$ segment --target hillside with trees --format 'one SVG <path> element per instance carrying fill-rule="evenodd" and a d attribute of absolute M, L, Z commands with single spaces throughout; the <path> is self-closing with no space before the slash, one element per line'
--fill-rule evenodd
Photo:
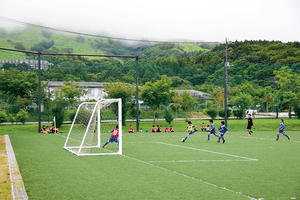
<path fill-rule="evenodd" d="M 69 53 L 86 53 L 115 55 L 119 54 L 126 55 L 136 55 L 140 56 L 139 71 L 139 78 L 142 91 L 151 85 L 158 81 L 166 81 L 171 89 L 193 89 L 203 91 L 211 94 L 211 98 L 204 106 L 199 103 L 198 107 L 204 111 L 211 110 L 222 110 L 224 97 L 223 91 L 224 77 L 224 44 L 200 42 L 196 43 L 174 43 L 126 42 L 115 40 L 66 34 L 34 28 L 26 28 L 21 30 L 11 31 L 0 30 L 0 47 L 46 52 Z M 281 110 L 293 110 L 298 108 L 300 96 L 300 42 L 291 42 L 285 43 L 278 41 L 233 41 L 228 44 L 228 58 L 230 63 L 229 72 L 229 104 L 232 109 L 241 109 L 254 108 L 263 111 L 271 111 L 279 104 Z M 42 72 L 42 81 L 50 81 L 120 82 L 128 84 L 135 84 L 135 60 L 116 58 L 41 56 L 43 60 L 49 61 L 53 66 Z M 17 65 L 5 63 L 2 67 L 0 87 L 2 109 L 7 107 L 8 112 L 18 112 L 11 106 L 6 106 L 11 103 L 24 102 L 19 110 L 28 108 L 28 104 L 23 99 L 34 101 L 34 90 L 36 82 L 30 79 L 37 78 L 37 72 L 24 64 Z M 0 51 L 0 60 L 15 59 L 37 59 L 33 56 L 14 52 Z M 30 83 L 30 87 L 20 94 L 16 91 L 13 95 L 14 90 L 8 90 L 7 84 L 16 90 L 22 87 L 16 82 L 17 77 L 23 77 L 18 80 L 28 79 L 23 82 L 27 84 Z M 162 105 L 176 102 L 175 95 Z M 153 111 L 157 111 L 160 105 L 154 103 Z M 151 99 L 147 94 L 146 102 Z M 188 110 L 183 106 L 180 110 Z M 32 92 L 28 91 L 33 88 Z"/>

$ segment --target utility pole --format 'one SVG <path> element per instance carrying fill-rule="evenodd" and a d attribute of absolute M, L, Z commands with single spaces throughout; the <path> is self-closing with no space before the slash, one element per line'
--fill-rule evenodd
<path fill-rule="evenodd" d="M 140 57 L 136 56 L 136 128 L 138 133 L 139 131 L 139 96 L 138 87 L 139 83 L 138 80 L 139 72 L 138 74 L 139 70 L 139 58 Z"/>
<path fill-rule="evenodd" d="M 38 132 L 42 131 L 41 130 L 41 54 L 39 51 L 38 56 Z"/>
<path fill-rule="evenodd" d="M 228 115 L 227 111 L 228 103 L 228 92 L 227 88 L 228 84 L 228 68 L 229 64 L 228 59 L 228 47 L 227 38 L 225 38 L 225 51 L 224 72 L 224 102 L 225 106 L 223 107 L 225 107 L 224 112 L 225 110 L 225 126 L 227 126 Z"/>

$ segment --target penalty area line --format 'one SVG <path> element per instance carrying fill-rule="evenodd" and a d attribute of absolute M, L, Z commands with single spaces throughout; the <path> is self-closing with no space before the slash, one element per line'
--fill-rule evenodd
<path fill-rule="evenodd" d="M 198 182 L 203 183 L 207 185 L 212 186 L 218 189 L 224 190 L 235 194 L 238 195 L 246 197 L 249 199 L 254 200 L 258 200 L 262 198 L 257 198 L 252 196 L 252 195 L 245 194 L 241 192 L 238 192 L 228 188 L 216 185 L 216 184 L 206 181 L 200 178 L 197 178 L 193 176 L 189 175 L 173 170 L 171 170 L 167 168 L 156 165 L 148 161 L 141 160 L 137 158 L 133 157 L 124 154 L 120 156 L 122 156 L 129 159 L 134 160 L 141 163 L 154 167 L 158 169 L 160 169 L 171 173 L 191 179 Z"/>
<path fill-rule="evenodd" d="M 233 157 L 240 158 L 253 161 L 258 161 L 258 159 L 251 158 L 243 156 L 236 155 L 232 154 L 225 153 L 213 151 L 208 150 L 204 149 L 197 148 L 184 146 L 180 145 L 173 144 L 162 142 L 154 142 L 156 143 L 166 145 L 182 148 L 194 150 L 205 152 L 216 154 L 228 156 Z"/>
<path fill-rule="evenodd" d="M 148 161 L 146 162 L 155 163 L 181 163 L 196 162 L 245 162 L 258 161 L 256 160 L 244 160 L 246 159 L 240 160 L 228 160 L 224 159 L 226 160 L 162 160 L 152 161 Z"/>

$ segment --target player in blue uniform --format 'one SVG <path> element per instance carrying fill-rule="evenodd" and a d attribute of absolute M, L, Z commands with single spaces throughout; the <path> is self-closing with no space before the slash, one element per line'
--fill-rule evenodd
<path fill-rule="evenodd" d="M 188 130 L 188 132 L 185 138 L 181 138 L 183 139 L 180 141 L 185 142 L 186 141 L 189 135 L 191 135 L 197 131 L 197 129 L 196 131 L 194 124 L 193 126 L 191 121 L 188 121 L 188 126 L 184 129 L 187 130 Z"/>
<path fill-rule="evenodd" d="M 220 130 L 218 142 L 219 144 L 221 138 L 222 139 L 224 144 L 225 142 L 224 136 L 227 131 L 229 131 L 229 129 L 223 124 L 225 124 L 224 121 L 221 121 L 221 126 L 217 129 Z"/>
<path fill-rule="evenodd" d="M 208 142 L 210 139 L 210 134 L 212 134 L 216 136 L 217 137 L 219 137 L 215 129 L 215 127 L 213 123 L 213 120 L 209 120 L 210 124 L 210 127 L 208 133 Z"/>
<path fill-rule="evenodd" d="M 284 121 L 282 118 L 280 121 L 280 127 L 278 131 L 276 141 L 280 140 L 279 139 L 279 137 L 280 133 L 284 135 L 284 136 L 288 138 L 288 140 L 290 140 L 290 136 L 288 136 L 285 132 L 284 127 L 285 129 Z"/>
<path fill-rule="evenodd" d="M 101 147 L 104 148 L 108 143 L 117 142 L 115 143 L 119 144 L 118 137 L 119 132 L 118 127 L 118 125 L 116 125 L 116 127 L 110 132 L 112 133 L 110 139 Z"/>

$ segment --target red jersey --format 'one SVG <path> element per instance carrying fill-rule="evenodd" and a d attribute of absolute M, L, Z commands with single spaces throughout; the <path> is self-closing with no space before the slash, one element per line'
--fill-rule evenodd
<path fill-rule="evenodd" d="M 170 132 L 174 132 L 174 130 L 171 126 L 170 131 Z"/>
<path fill-rule="evenodd" d="M 169 128 L 165 128 L 165 132 L 168 132 L 169 130 Z"/>
<path fill-rule="evenodd" d="M 132 132 L 133 132 L 133 128 L 129 128 L 129 131 Z"/>
<path fill-rule="evenodd" d="M 50 131 L 54 131 L 55 127 L 53 125 L 50 129 Z"/>
<path fill-rule="evenodd" d="M 112 132 L 111 137 L 116 137 L 117 139 L 119 131 L 119 130 L 115 128 L 115 129 L 112 130 Z"/>
<path fill-rule="evenodd" d="M 152 132 L 156 132 L 156 128 L 154 126 L 152 129 Z"/>

